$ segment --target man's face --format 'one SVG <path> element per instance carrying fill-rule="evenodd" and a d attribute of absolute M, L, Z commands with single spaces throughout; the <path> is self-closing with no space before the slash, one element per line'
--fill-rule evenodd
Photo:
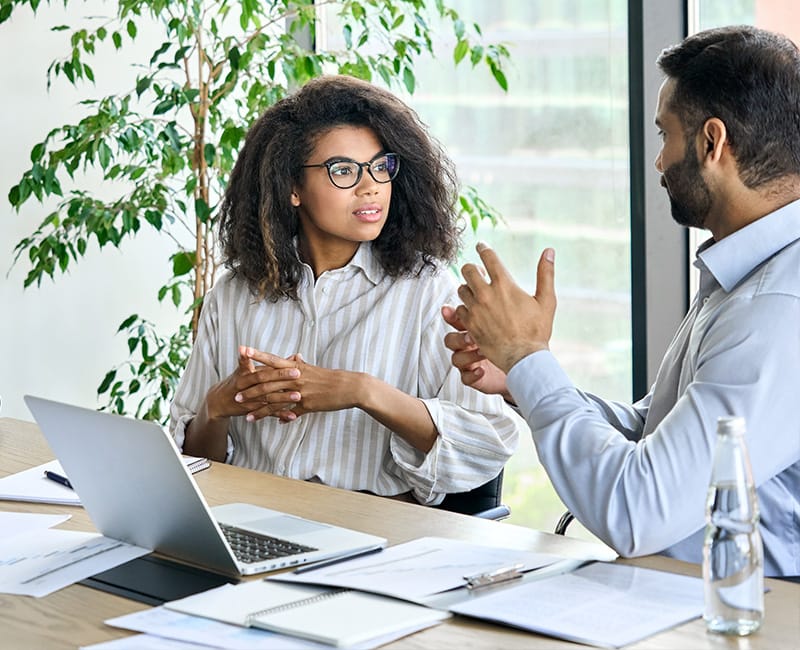
<path fill-rule="evenodd" d="M 703 228 L 712 206 L 712 197 L 709 188 L 702 175 L 694 139 L 686 137 L 683 125 L 676 113 L 668 109 L 674 88 L 675 80 L 667 79 L 661 87 L 655 121 L 662 140 L 662 146 L 655 162 L 656 169 L 662 174 L 661 184 L 667 191 L 670 200 L 672 216 L 677 223 L 684 226 Z"/>

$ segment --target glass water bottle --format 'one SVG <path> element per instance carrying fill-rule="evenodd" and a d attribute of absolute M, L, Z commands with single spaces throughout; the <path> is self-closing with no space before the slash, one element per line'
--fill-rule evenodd
<path fill-rule="evenodd" d="M 763 548 L 759 528 L 759 512 L 756 493 L 744 438 L 745 420 L 741 417 L 723 417 L 718 419 L 717 437 L 710 483 L 706 505 L 706 525 L 703 554 L 703 574 L 705 589 L 705 607 L 704 618 L 709 630 L 728 634 L 747 635 L 757 630 L 762 622 L 764 610 Z"/>

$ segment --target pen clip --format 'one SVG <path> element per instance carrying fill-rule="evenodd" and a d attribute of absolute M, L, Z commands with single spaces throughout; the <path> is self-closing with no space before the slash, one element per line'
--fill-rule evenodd
<path fill-rule="evenodd" d="M 523 576 L 522 572 L 523 564 L 517 564 L 507 567 L 503 567 L 490 571 L 463 577 L 467 584 L 467 589 L 474 589 L 486 586 L 493 585 L 520 578 Z"/>

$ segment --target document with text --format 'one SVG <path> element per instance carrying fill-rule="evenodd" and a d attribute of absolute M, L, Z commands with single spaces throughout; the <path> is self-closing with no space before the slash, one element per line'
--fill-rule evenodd
<path fill-rule="evenodd" d="M 702 579 L 626 565 L 595 562 L 571 572 L 524 582 L 458 603 L 449 608 L 451 612 L 507 625 L 576 642 L 602 647 L 621 647 L 701 616 L 704 603 Z"/>

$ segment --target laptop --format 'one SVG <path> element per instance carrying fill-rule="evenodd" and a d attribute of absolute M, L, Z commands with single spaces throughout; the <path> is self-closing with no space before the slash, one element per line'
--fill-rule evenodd
<path fill-rule="evenodd" d="M 210 508 L 198 488 L 171 436 L 157 423 L 120 416 L 26 395 L 25 401 L 98 531 L 108 537 L 149 549 L 168 557 L 230 575 L 248 575 L 384 548 L 388 540 L 376 536 L 311 520 L 245 503 L 232 503 Z M 252 540 L 241 543 L 242 536 Z"/>

